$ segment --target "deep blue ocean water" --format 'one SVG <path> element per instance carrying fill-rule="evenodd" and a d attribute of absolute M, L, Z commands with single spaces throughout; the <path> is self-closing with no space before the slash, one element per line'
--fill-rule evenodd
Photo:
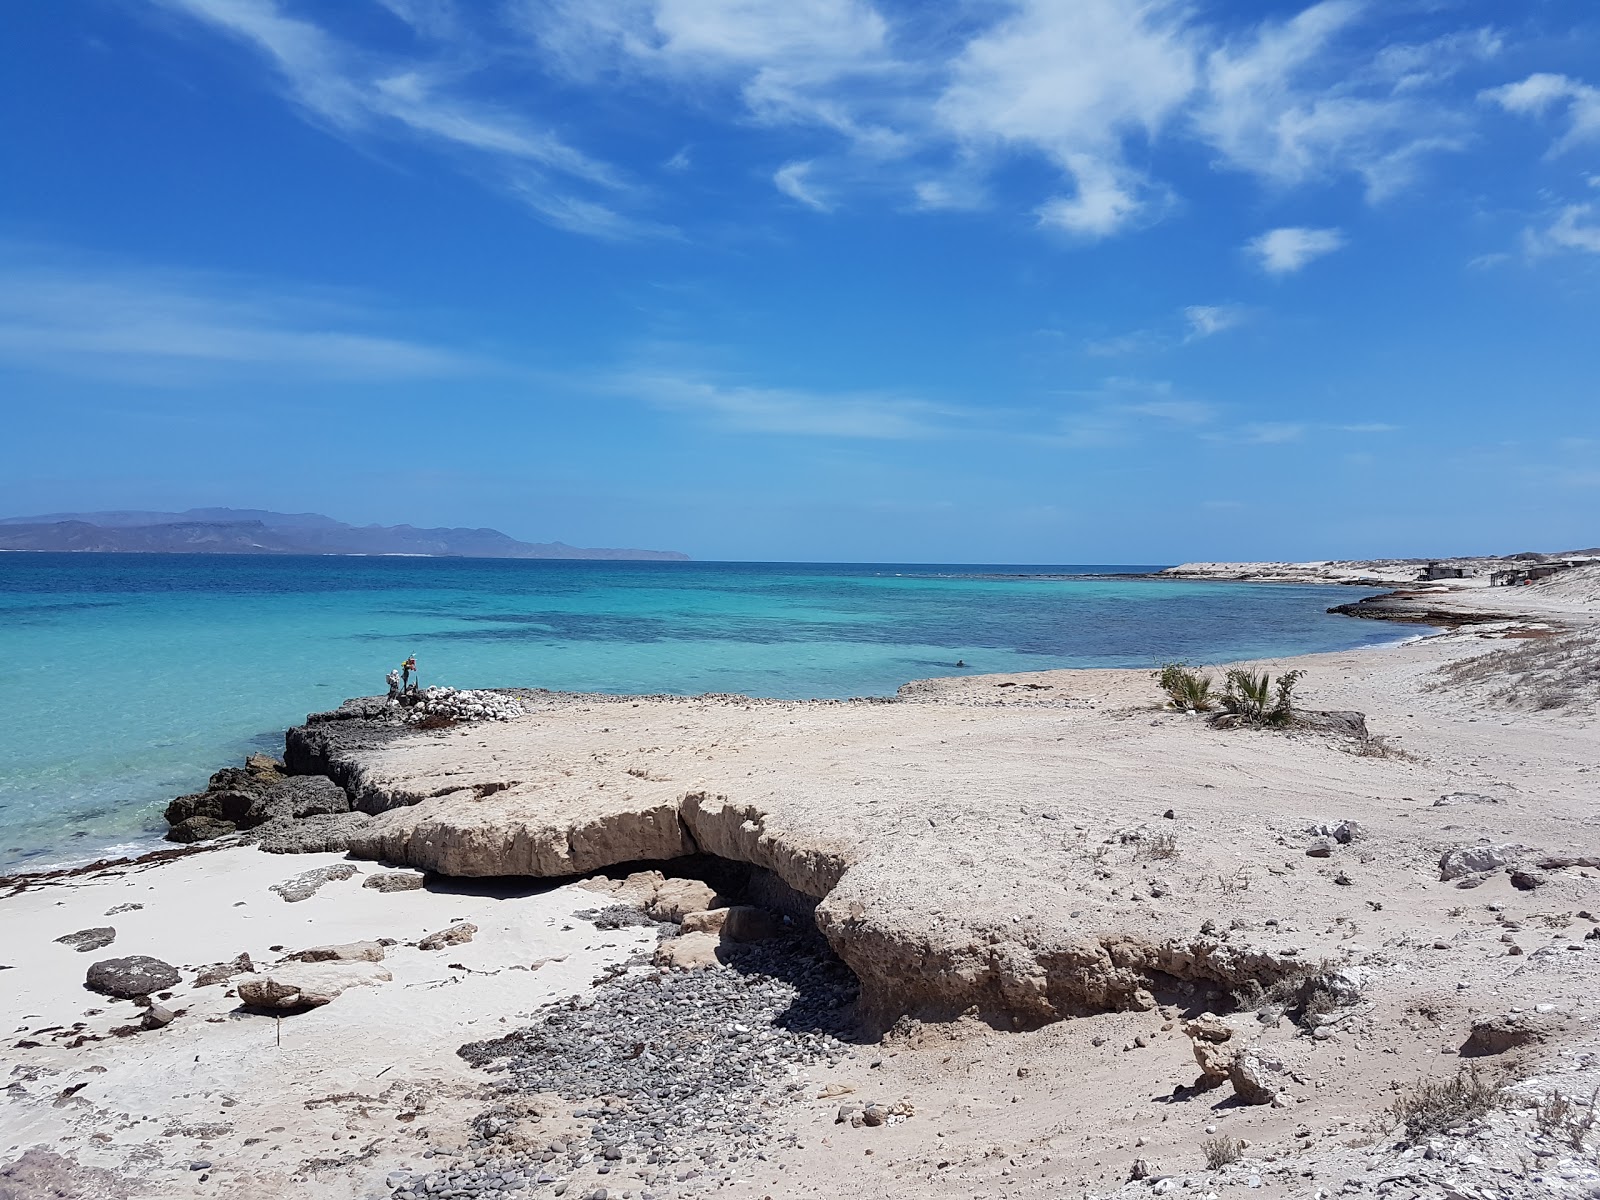
<path fill-rule="evenodd" d="M 350 696 L 382 692 L 385 672 L 414 652 L 423 685 L 526 686 L 604 692 L 730 692 L 792 698 L 890 694 L 908 680 L 952 673 L 959 658 L 974 672 L 1209 661 L 1344 648 L 1406 636 L 1404 628 L 1326 615 L 1326 606 L 1352 597 L 1341 588 L 1037 576 L 1136 572 L 1155 568 L 588 562 L 383 558 L 39 554 L 0 553 L 0 683 L 7 713 L 0 735 L 0 868 L 76 859 L 160 833 L 160 809 L 172 796 L 201 787 L 212 770 L 255 749 L 281 751 L 283 729 Z"/>

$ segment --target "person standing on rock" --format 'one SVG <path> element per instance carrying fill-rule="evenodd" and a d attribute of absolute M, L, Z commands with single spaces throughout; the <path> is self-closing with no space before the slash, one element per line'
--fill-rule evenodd
<path fill-rule="evenodd" d="M 412 678 L 417 670 L 415 655 L 410 655 L 401 666 L 402 678 L 402 687 L 404 691 L 413 692 L 417 690 L 417 684 L 412 682 Z"/>

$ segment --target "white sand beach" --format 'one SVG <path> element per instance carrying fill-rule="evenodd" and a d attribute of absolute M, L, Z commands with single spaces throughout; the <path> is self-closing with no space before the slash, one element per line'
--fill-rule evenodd
<path fill-rule="evenodd" d="M 1305 712 L 1360 713 L 1365 726 L 1227 730 L 1165 706 L 1147 671 L 1046 672 L 919 682 L 891 703 L 521 695 L 522 716 L 403 733 L 329 759 L 368 812 L 345 854 L 270 855 L 245 845 L 32 883 L 1 898 L 0 997 L 15 1015 L 0 1141 L 13 1180 L 67 1178 L 81 1196 L 287 1195 L 939 1196 L 1213 1194 L 1600 1195 L 1593 1089 L 1600 1086 L 1600 738 L 1593 667 L 1594 583 L 1587 571 L 1535 588 L 1448 590 L 1448 604 L 1517 603 L 1523 614 L 1371 649 L 1259 665 L 1306 672 L 1297 694 Z M 807 1018 L 736 1006 L 812 925 L 861 985 L 845 1044 L 809 1041 Z M 328 1005 L 278 1016 L 239 1006 L 246 975 L 196 987 L 196 969 L 248 952 L 259 977 L 288 952 L 383 939 L 382 961 L 323 966 L 363 976 Z M 131 953 L 163 959 L 182 979 L 155 998 L 177 1017 L 146 1031 L 139 1006 L 84 990 L 89 963 Z M 1410 1131 L 1396 1106 L 1429 1081 L 1480 1080 L 1494 1100 Z M 502 1076 L 466 1064 L 456 1047 L 532 1027 Z M 745 871 L 742 896 L 673 877 L 672 859 Z M 577 910 L 641 904 L 666 923 L 599 930 Z M 664 872 L 595 891 L 529 879 L 636 871 L 645 859 Z M 304 873 L 341 865 L 356 872 L 292 903 L 270 889 Z M 395 867 L 427 871 L 426 888 L 381 893 L 363 882 Z M 542 1025 L 541 1006 L 572 997 L 583 1007 L 570 1034 Z M 656 1077 L 700 1098 L 670 1102 L 628 1081 L 657 1060 Z M 478 927 L 470 942 L 424 951 L 417 940 L 462 921 Z M 107 925 L 113 944 L 83 954 L 53 939 Z M 718 1084 L 745 1054 L 763 1063 L 754 1083 Z M 792 1014 L 820 975 L 797 970 Z"/>

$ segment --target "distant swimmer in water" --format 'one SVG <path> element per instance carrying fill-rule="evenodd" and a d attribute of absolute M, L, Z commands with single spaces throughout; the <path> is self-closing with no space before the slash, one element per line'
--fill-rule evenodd
<path fill-rule="evenodd" d="M 958 660 L 955 666 L 958 668 L 964 668 L 968 665 L 962 660 Z"/>

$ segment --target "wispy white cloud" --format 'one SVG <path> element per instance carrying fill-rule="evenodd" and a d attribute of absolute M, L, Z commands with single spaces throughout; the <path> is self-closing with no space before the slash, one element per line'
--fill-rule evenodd
<path fill-rule="evenodd" d="M 452 40 L 460 35 L 465 23 L 454 0 L 376 0 L 379 4 L 408 26 L 421 37 L 443 41 Z"/>
<path fill-rule="evenodd" d="M 1568 128 L 1552 147 L 1551 154 L 1559 154 L 1587 141 L 1600 140 L 1600 89 L 1561 74 L 1535 73 L 1518 82 L 1486 90 L 1481 93 L 1482 98 L 1495 103 L 1510 113 L 1527 116 L 1541 116 L 1553 109 L 1565 108 Z"/>
<path fill-rule="evenodd" d="M 1600 206 L 1589 202 L 1564 205 L 1546 227 L 1528 230 L 1524 235 L 1524 247 L 1532 257 L 1568 251 L 1600 253 Z"/>
<path fill-rule="evenodd" d="M 1189 327 L 1189 332 L 1185 340 L 1191 341 L 1210 337 L 1236 327 L 1245 320 L 1245 311 L 1236 305 L 1191 305 L 1182 310 Z"/>
<path fill-rule="evenodd" d="M 1061 417 L 1053 440 L 1074 448 L 1084 448 L 1130 444 L 1150 435 L 1198 432 L 1214 422 L 1218 414 L 1213 405 L 1180 395 L 1169 381 L 1110 377 L 1094 390 L 1073 394 L 1079 407 Z"/>
<path fill-rule="evenodd" d="M 1315 259 L 1337 251 L 1347 243 L 1341 230 L 1329 228 L 1283 227 L 1263 233 L 1246 244 L 1246 250 L 1257 258 L 1263 270 L 1270 274 L 1281 275 L 1296 272 Z"/>
<path fill-rule="evenodd" d="M 1383 434 L 1397 431 L 1400 427 L 1393 424 L 1381 422 L 1367 422 L 1341 425 L 1334 427 L 1343 432 L 1357 434 Z"/>
<path fill-rule="evenodd" d="M 1236 439 L 1245 443 L 1266 445 L 1281 444 L 1297 441 L 1303 438 L 1307 431 L 1307 425 L 1291 422 L 1256 422 L 1244 425 L 1235 434 Z"/>
<path fill-rule="evenodd" d="M 343 42 L 309 19 L 286 14 L 275 0 L 153 0 L 251 48 L 273 66 L 289 97 L 310 120 L 343 136 L 406 137 L 442 148 L 469 153 L 495 169 L 501 182 L 529 202 L 530 208 L 564 229 L 611 238 L 642 235 L 661 228 L 611 212 L 612 204 L 573 193 L 574 184 L 616 197 L 628 190 L 619 170 L 573 147 L 549 129 L 491 104 L 463 99 L 450 91 L 439 64 L 377 55 Z M 455 28 L 453 9 L 392 0 L 387 7 L 433 37 L 448 37 Z"/>
<path fill-rule="evenodd" d="M 820 212 L 830 211 L 833 206 L 809 178 L 814 164 L 809 161 L 796 161 L 785 164 L 774 173 L 773 182 L 779 191 L 806 206 Z"/>
<path fill-rule="evenodd" d="M 357 381 L 382 381 L 460 375 L 485 365 L 445 348 L 371 331 L 379 316 L 346 299 L 280 289 L 252 281 L 218 275 L 73 263 L 67 265 L 0 261 L 0 359 L 34 369 L 182 384 L 248 371 L 249 376 L 312 377 Z"/>
<path fill-rule="evenodd" d="M 1267 20 L 1250 34 L 1214 49 L 1206 56 L 1205 97 L 1193 118 L 1197 132 L 1221 153 L 1224 162 L 1281 186 L 1293 186 L 1349 172 L 1363 178 L 1370 199 L 1378 200 L 1398 192 L 1414 178 L 1420 159 L 1430 153 L 1463 148 L 1470 127 L 1466 115 L 1424 93 L 1473 59 L 1494 57 L 1501 43 L 1489 30 L 1459 33 L 1424 44 L 1386 44 L 1374 55 L 1369 47 L 1354 49 L 1341 45 L 1374 11 L 1360 0 L 1324 0 L 1285 20 Z"/>
<path fill-rule="evenodd" d="M 903 69 L 888 50 L 889 23 L 868 0 L 785 0 L 784 4 L 757 0 L 548 0 L 520 4 L 514 10 L 553 64 L 574 78 L 590 81 L 622 71 L 698 87 L 735 86 L 749 116 L 766 124 L 802 123 L 832 129 L 860 147 L 892 153 L 903 146 L 903 135 L 868 113 L 872 83 Z"/>
<path fill-rule="evenodd" d="M 1280 190 L 1354 174 L 1374 200 L 1404 190 L 1428 155 L 1467 145 L 1471 110 L 1443 88 L 1458 72 L 1497 55 L 1501 39 L 1490 29 L 1461 29 L 1415 43 L 1390 37 L 1381 6 L 1364 0 L 1322 0 L 1287 18 L 1225 20 L 1184 0 L 1004 0 L 945 8 L 847 0 L 513 0 L 486 10 L 447 0 L 375 0 L 416 34 L 410 58 L 336 38 L 325 10 L 286 8 L 290 0 L 148 0 L 249 46 L 278 74 L 285 93 L 309 119 L 346 137 L 406 137 L 458 153 L 558 228 L 610 239 L 672 234 L 667 224 L 635 215 L 655 199 L 614 165 L 585 151 L 521 96 L 553 77 L 578 88 L 630 89 L 651 106 L 678 105 L 718 119 L 798 134 L 772 143 L 763 172 L 783 195 L 817 211 L 836 211 L 853 191 L 874 194 L 907 211 L 974 210 L 1001 203 L 1074 241 L 1098 241 L 1153 223 L 1180 202 L 1160 168 L 1162 149 L 1184 143 L 1209 147 L 1223 165 L 1250 173 Z M 1568 104 L 1575 136 L 1589 127 L 1593 88 L 1552 75 L 1499 98 L 1530 110 Z M 1005 168 L 1031 160 L 1047 169 L 1027 184 Z M 688 155 L 661 150 L 667 174 L 683 170 Z M 520 81 L 510 63 L 537 63 Z"/>
<path fill-rule="evenodd" d="M 620 374 L 605 381 L 605 390 L 670 411 L 695 414 L 722 428 L 742 433 L 876 440 L 914 440 L 947 436 L 955 425 L 971 416 L 962 409 L 934 404 L 914 397 L 872 392 L 836 392 L 744 385 L 689 372 L 641 369 Z"/>
<path fill-rule="evenodd" d="M 1084 343 L 1083 351 L 1093 357 L 1113 358 L 1124 357 L 1137 354 L 1156 353 L 1166 350 L 1170 344 L 1170 338 L 1151 330 L 1141 329 L 1106 337 L 1092 339 Z"/>
<path fill-rule="evenodd" d="M 1094 357 L 1121 357 L 1133 355 L 1163 353 L 1223 333 L 1244 323 L 1249 313 L 1243 306 L 1227 304 L 1186 306 L 1175 315 L 1182 323 L 1177 331 L 1170 327 L 1163 329 L 1139 329 L 1117 335 L 1088 340 L 1083 347 L 1084 352 Z"/>

